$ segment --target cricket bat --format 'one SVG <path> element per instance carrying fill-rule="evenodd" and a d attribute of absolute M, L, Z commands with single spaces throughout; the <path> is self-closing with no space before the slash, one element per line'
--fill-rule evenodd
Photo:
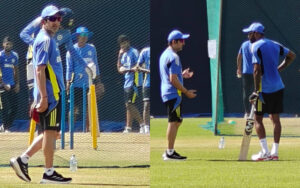
<path fill-rule="evenodd" d="M 239 158 L 240 161 L 244 161 L 247 160 L 247 157 L 250 144 L 251 139 L 252 131 L 254 124 L 254 118 L 255 104 L 252 104 L 251 111 L 249 117 L 247 119 L 245 128 L 243 136 L 243 140 L 242 140 L 240 153 Z"/>

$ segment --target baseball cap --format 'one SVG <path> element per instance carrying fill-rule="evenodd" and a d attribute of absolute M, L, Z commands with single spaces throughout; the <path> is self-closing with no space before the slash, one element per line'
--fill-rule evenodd
<path fill-rule="evenodd" d="M 254 32 L 258 32 L 263 34 L 264 32 L 264 27 L 261 23 L 257 22 L 255 22 L 251 24 L 248 28 L 244 28 L 242 31 L 245 33 Z"/>
<path fill-rule="evenodd" d="M 64 15 L 64 12 L 60 10 L 55 6 L 53 5 L 49 5 L 47 6 L 42 10 L 41 17 L 44 18 L 52 16 L 58 13 L 61 13 L 59 14 Z"/>
<path fill-rule="evenodd" d="M 72 34 L 72 37 L 76 38 L 77 35 L 79 35 L 83 34 L 87 36 L 89 38 L 91 38 L 93 34 L 93 32 L 90 32 L 87 27 L 81 27 L 83 26 L 77 28 L 75 33 Z"/>
<path fill-rule="evenodd" d="M 168 42 L 171 42 L 172 40 L 181 39 L 185 39 L 189 38 L 190 35 L 188 34 L 184 34 L 178 30 L 174 30 L 171 32 L 170 33 L 168 37 Z"/>

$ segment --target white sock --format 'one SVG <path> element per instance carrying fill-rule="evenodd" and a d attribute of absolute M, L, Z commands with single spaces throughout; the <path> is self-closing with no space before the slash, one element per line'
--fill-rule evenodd
<path fill-rule="evenodd" d="M 260 139 L 260 144 L 262 148 L 263 153 L 268 153 L 269 152 L 266 138 L 262 139 Z"/>
<path fill-rule="evenodd" d="M 172 155 L 174 151 L 174 149 L 167 149 L 167 153 L 168 155 Z"/>
<path fill-rule="evenodd" d="M 22 162 L 26 164 L 27 164 L 30 157 L 31 156 L 26 155 L 28 154 L 23 153 L 20 157 Z"/>
<path fill-rule="evenodd" d="M 49 176 L 53 174 L 54 170 L 54 168 L 52 167 L 50 168 L 45 168 L 45 173 Z"/>
<path fill-rule="evenodd" d="M 271 154 L 278 154 L 279 143 L 273 143 L 271 151 Z"/>

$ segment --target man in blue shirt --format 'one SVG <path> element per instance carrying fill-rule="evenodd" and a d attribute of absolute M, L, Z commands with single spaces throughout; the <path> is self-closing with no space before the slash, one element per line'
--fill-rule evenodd
<path fill-rule="evenodd" d="M 177 30 L 173 30 L 168 37 L 168 46 L 160 56 L 159 65 L 161 81 L 161 97 L 167 108 L 168 118 L 168 127 L 167 132 L 168 148 L 163 155 L 163 160 L 184 160 L 188 157 L 182 156 L 175 151 L 174 148 L 175 141 L 178 129 L 182 122 L 181 112 L 181 108 L 182 92 L 189 98 L 196 98 L 196 93 L 195 95 L 196 90 L 190 90 L 186 89 L 183 85 L 183 78 L 190 78 L 193 76 L 193 72 L 190 72 L 188 68 L 182 71 L 182 66 L 179 57 L 177 53 L 182 50 L 185 43 L 185 39 L 189 38 L 189 34 L 184 34 Z"/>
<path fill-rule="evenodd" d="M 250 34 L 248 32 L 248 40 L 242 43 L 242 44 L 239 50 L 237 58 L 237 76 L 238 78 L 242 78 L 243 96 L 243 101 L 245 113 L 244 119 L 248 117 L 250 113 L 251 106 L 248 99 L 254 88 L 253 73 L 252 55 L 250 51 L 250 46 L 254 41 L 250 38 Z"/>
<path fill-rule="evenodd" d="M 59 49 L 53 37 L 58 30 L 62 19 L 62 11 L 53 5 L 49 5 L 43 9 L 41 14 L 42 20 L 42 27 L 33 44 L 33 54 L 34 76 L 34 103 L 37 105 L 34 105 L 32 110 L 34 115 L 37 115 L 41 126 L 43 130 L 43 134 L 39 135 L 33 142 L 26 152 L 19 157 L 10 159 L 10 163 L 18 176 L 23 180 L 29 182 L 31 181 L 28 172 L 28 160 L 30 156 L 30 151 L 34 153 L 42 148 L 43 149 L 45 164 L 45 171 L 42 178 L 41 183 L 70 183 L 73 178 L 66 178 L 55 171 L 53 167 L 54 149 L 53 143 L 55 142 L 60 130 L 61 105 L 60 92 L 65 89 L 63 75 L 63 69 Z"/>
<path fill-rule="evenodd" d="M 98 99 L 102 95 L 104 91 L 104 87 L 100 79 L 100 74 L 96 49 L 94 45 L 86 43 L 92 34 L 86 27 L 78 27 L 75 34 L 78 42 L 74 44 L 74 48 L 80 56 L 84 59 L 85 63 L 83 63 L 71 57 L 69 50 L 66 56 L 66 64 L 67 62 L 66 71 L 67 91 L 68 91 L 71 83 L 75 84 L 74 85 L 74 93 L 77 99 L 79 100 L 75 100 L 75 115 L 80 114 L 79 110 L 82 106 L 82 98 L 87 96 L 83 96 L 83 89 L 84 87 L 88 89 L 91 84 L 95 83 L 96 90 L 97 94 L 96 95 Z M 88 117 L 86 119 L 87 131 L 89 128 Z"/>
<path fill-rule="evenodd" d="M 144 103 L 143 116 L 144 129 L 144 133 L 150 133 L 150 47 L 147 47 L 141 50 L 137 63 L 137 68 L 140 72 L 144 72 L 143 92 L 143 99 Z"/>
<path fill-rule="evenodd" d="M 140 132 L 143 133 L 144 127 L 142 119 L 140 113 L 134 104 L 136 99 L 137 93 L 137 87 L 139 84 L 139 74 L 136 68 L 136 66 L 138 58 L 138 51 L 134 48 L 130 46 L 130 42 L 129 38 L 125 35 L 120 35 L 118 38 L 118 42 L 120 46 L 120 48 L 117 63 L 117 68 L 119 73 L 124 74 L 124 91 L 126 110 L 126 125 L 123 133 L 127 133 L 132 131 L 132 120 L 137 120 L 140 126 Z"/>
<path fill-rule="evenodd" d="M 258 154 L 252 155 L 252 160 L 258 161 L 271 160 L 278 160 L 278 150 L 281 133 L 281 128 L 280 115 L 283 111 L 283 94 L 284 86 L 279 73 L 292 63 L 296 56 L 294 52 L 288 49 L 282 45 L 274 41 L 268 39 L 264 37 L 264 27 L 261 23 L 255 22 L 242 31 L 249 33 L 250 39 L 256 41 L 251 45 L 252 61 L 254 68 L 254 91 L 249 98 L 251 102 L 256 102 L 255 121 L 256 132 L 260 140 L 260 144 L 262 149 Z M 264 113 L 268 113 L 274 127 L 274 142 L 272 146 L 271 153 L 269 152 L 266 138 L 266 134 L 263 122 L 263 117 Z M 278 65 L 280 56 L 284 57 L 284 60 Z"/>
<path fill-rule="evenodd" d="M 9 131 L 10 126 L 11 127 L 14 120 L 16 116 L 16 112 L 18 108 L 18 102 L 16 101 L 17 97 L 17 93 L 19 92 L 19 78 L 18 63 L 19 59 L 18 54 L 14 51 L 12 50 L 13 46 L 13 43 L 8 35 L 3 40 L 3 49 L 5 50 L 0 51 L 0 64 L 2 75 L 2 84 L 4 87 L 4 91 L 1 95 L 2 105 L 2 118 L 3 124 L 0 129 L 2 131 Z"/>

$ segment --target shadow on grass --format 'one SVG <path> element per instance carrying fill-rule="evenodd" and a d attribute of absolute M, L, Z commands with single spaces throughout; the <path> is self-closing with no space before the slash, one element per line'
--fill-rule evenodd
<path fill-rule="evenodd" d="M 81 185 L 96 186 L 109 186 L 120 187 L 124 187 L 122 186 L 127 187 L 148 187 L 151 185 L 147 184 L 135 184 L 137 185 L 129 184 L 109 184 L 93 183 L 71 183 L 71 185 Z"/>

